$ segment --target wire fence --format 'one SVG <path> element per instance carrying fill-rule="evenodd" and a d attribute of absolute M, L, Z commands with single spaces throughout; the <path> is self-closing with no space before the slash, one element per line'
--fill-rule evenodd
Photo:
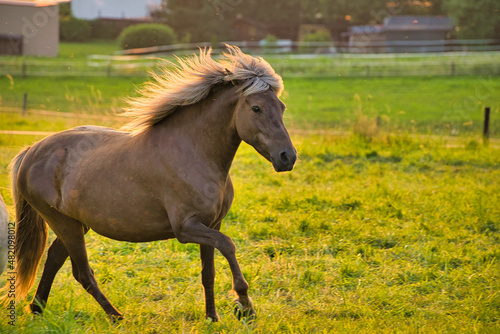
<path fill-rule="evenodd" d="M 500 75 L 500 52 L 481 52 L 471 53 L 454 52 L 450 53 L 374 54 L 332 54 L 328 55 L 306 54 L 271 54 L 262 56 L 269 61 L 278 73 L 285 77 L 309 76 L 316 77 L 335 77 L 339 76 L 350 77 L 419 76 L 456 76 L 479 75 Z M 27 77 L 32 76 L 108 76 L 145 76 L 159 67 L 172 66 L 162 60 L 174 60 L 173 56 L 129 55 L 89 55 L 87 59 L 74 61 L 51 59 L 36 60 L 19 58 L 0 59 L 0 75 L 6 75 Z"/>

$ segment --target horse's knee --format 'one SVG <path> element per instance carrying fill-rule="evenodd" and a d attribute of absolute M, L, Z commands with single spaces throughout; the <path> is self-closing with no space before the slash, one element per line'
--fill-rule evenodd
<path fill-rule="evenodd" d="M 228 237 L 219 245 L 219 251 L 221 251 L 221 253 L 226 254 L 231 256 L 236 254 L 236 247 L 232 240 Z"/>

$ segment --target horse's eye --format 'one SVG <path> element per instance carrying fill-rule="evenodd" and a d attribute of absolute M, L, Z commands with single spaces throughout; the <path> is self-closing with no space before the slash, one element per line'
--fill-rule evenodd
<path fill-rule="evenodd" d="M 256 106 L 252 106 L 251 108 L 253 112 L 258 113 L 262 112 L 261 111 L 260 107 Z"/>

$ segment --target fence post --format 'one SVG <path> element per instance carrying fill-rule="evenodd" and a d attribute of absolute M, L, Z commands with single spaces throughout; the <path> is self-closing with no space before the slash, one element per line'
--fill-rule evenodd
<path fill-rule="evenodd" d="M 23 61 L 22 66 L 22 77 L 25 78 L 26 76 L 26 65 L 25 61 Z"/>
<path fill-rule="evenodd" d="M 483 143 L 484 145 L 488 145 L 489 139 L 489 131 L 490 113 L 490 107 L 485 107 L 484 116 L 483 135 Z"/>
<path fill-rule="evenodd" d="M 26 115 L 27 105 L 27 93 L 24 93 L 23 101 L 23 105 L 22 114 L 24 116 Z"/>

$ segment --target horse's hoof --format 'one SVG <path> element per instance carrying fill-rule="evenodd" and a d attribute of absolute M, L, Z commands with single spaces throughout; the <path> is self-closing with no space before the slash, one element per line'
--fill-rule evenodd
<path fill-rule="evenodd" d="M 119 321 L 123 320 L 123 315 L 120 313 L 116 313 L 118 314 L 108 314 L 108 315 L 113 323 L 117 323 L 115 322 Z"/>
<path fill-rule="evenodd" d="M 209 322 L 219 322 L 220 320 L 217 314 L 213 314 L 215 315 L 206 315 L 206 320 Z"/>
<path fill-rule="evenodd" d="M 30 312 L 36 315 L 41 315 L 43 313 L 43 309 L 40 305 L 32 303 L 32 304 L 29 305 Z"/>
<path fill-rule="evenodd" d="M 234 303 L 234 313 L 238 320 L 242 320 L 243 319 L 248 323 L 253 322 L 251 321 L 255 320 L 256 315 L 255 311 L 253 307 L 253 303 L 250 297 L 239 297 L 241 298 L 235 300 Z"/>

